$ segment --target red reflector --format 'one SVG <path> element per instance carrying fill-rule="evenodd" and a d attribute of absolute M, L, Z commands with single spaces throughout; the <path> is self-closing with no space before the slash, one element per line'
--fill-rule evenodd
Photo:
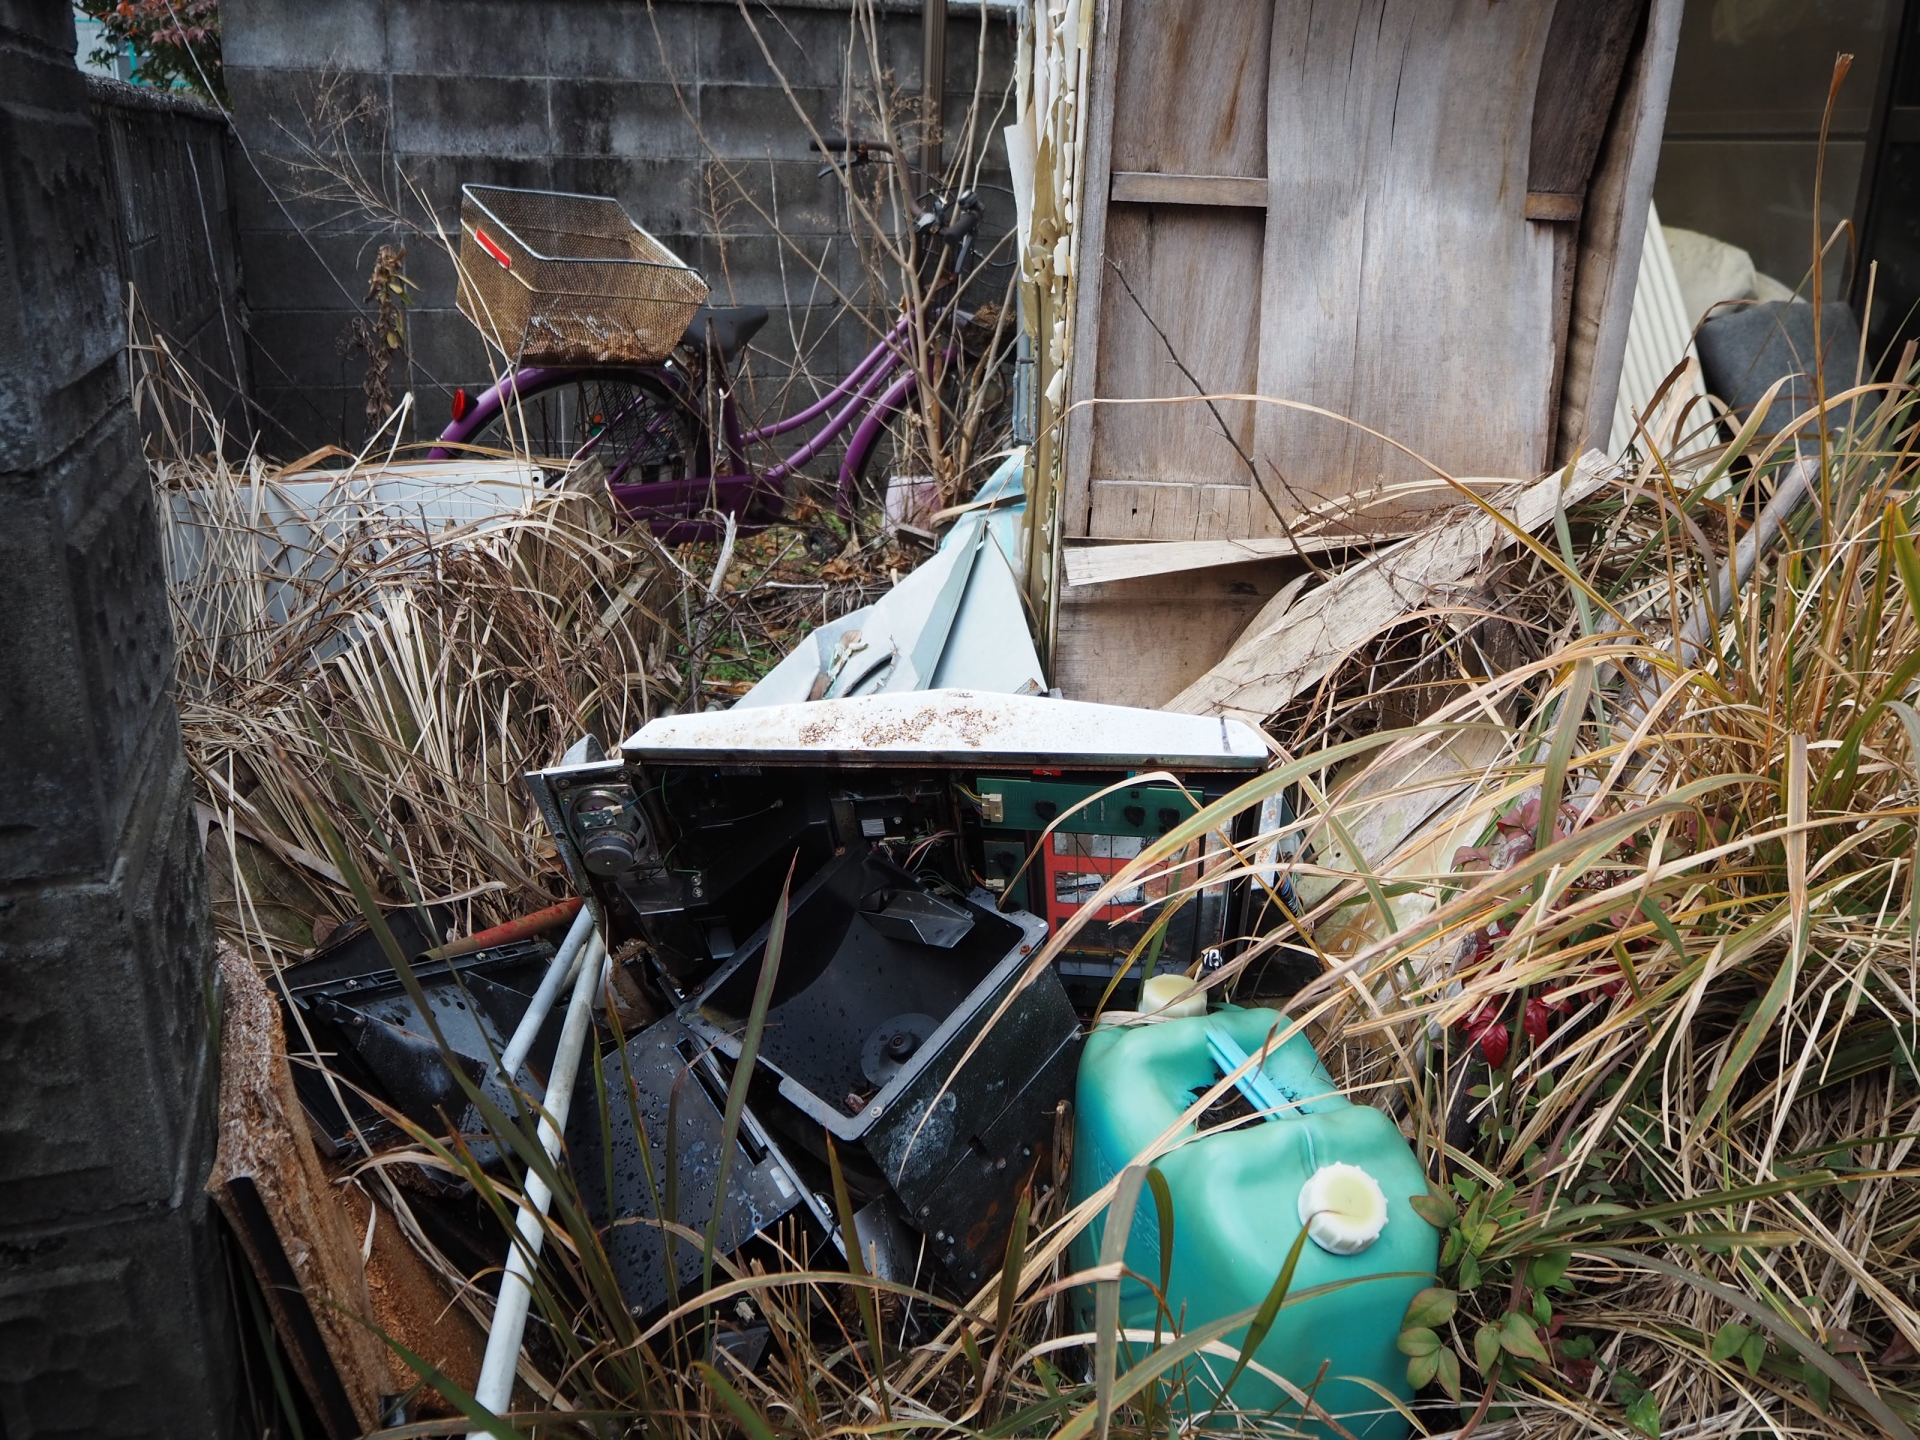
<path fill-rule="evenodd" d="M 511 269 L 511 259 L 506 252 L 481 230 L 476 227 L 475 236 L 480 246 L 505 269 Z"/>
<path fill-rule="evenodd" d="M 463 419 L 469 408 L 469 398 L 464 388 L 456 388 L 453 394 L 451 407 L 452 417 L 456 422 Z"/>

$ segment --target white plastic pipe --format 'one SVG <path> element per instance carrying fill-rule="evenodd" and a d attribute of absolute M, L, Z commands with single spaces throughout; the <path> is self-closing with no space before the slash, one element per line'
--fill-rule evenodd
<path fill-rule="evenodd" d="M 531 1299 L 530 1275 L 544 1238 L 544 1219 L 551 1202 L 551 1190 L 530 1170 L 526 1176 L 525 1201 L 517 1222 L 518 1241 L 509 1249 L 475 1398 L 494 1415 L 508 1408 Z M 538 1138 L 549 1159 L 557 1159 L 579 1065 L 589 1031 L 592 1004 L 605 979 L 607 960 L 604 944 L 595 932 L 584 950 L 545 1094 Z M 470 1431 L 470 1440 L 484 1440 L 486 1431 Z"/>
<path fill-rule="evenodd" d="M 500 1057 L 501 1077 L 511 1083 L 532 1047 L 561 988 L 575 977 L 582 948 L 593 931 L 593 915 L 584 903 Z"/>

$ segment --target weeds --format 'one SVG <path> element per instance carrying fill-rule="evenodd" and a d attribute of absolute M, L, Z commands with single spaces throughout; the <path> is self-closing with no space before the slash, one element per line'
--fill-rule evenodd
<path fill-rule="evenodd" d="M 1429 1172 L 1419 1212 L 1445 1236 L 1439 1272 L 1396 1323 L 1422 1429 L 1459 1435 L 1912 1435 L 1920 1420 L 1920 1204 L 1912 1147 L 1920 1136 L 1920 557 L 1911 353 L 1886 384 L 1837 387 L 1783 439 L 1645 436 L 1639 466 L 1490 574 L 1458 608 L 1379 635 L 1270 724 L 1289 752 L 1272 771 L 1175 829 L 1114 877 L 1088 914 L 1268 796 L 1291 787 L 1298 818 L 1205 877 L 1259 881 L 1254 857 L 1269 839 L 1298 839 L 1281 866 L 1322 973 L 1280 1005 L 1349 1091 L 1395 1116 Z M 370 520 L 317 557 L 289 598 L 262 588 L 260 507 L 281 476 L 219 461 L 157 467 L 162 505 L 216 475 L 217 584 L 176 583 L 184 722 L 199 784 L 232 855 L 222 923 L 271 958 L 312 942 L 312 919 L 360 887 L 380 906 L 455 895 L 475 919 L 544 899 L 559 884 L 516 783 L 584 729 L 618 735 L 664 703 L 702 704 L 685 638 L 721 634 L 726 573 L 768 552 L 670 554 L 602 534 L 568 498 L 453 539 Z M 1001 1273 L 964 1302 L 874 1275 L 785 1229 L 740 1258 L 715 1253 L 712 1227 L 671 1231 L 703 1254 L 713 1282 L 652 1318 L 628 1313 L 580 1184 L 540 1156 L 527 1118 L 493 1115 L 503 1145 L 554 1188 L 525 1371 L 542 1407 L 508 1417 L 493 1433 L 788 1437 L 920 1432 L 969 1437 L 1167 1435 L 1186 1424 L 1176 1403 L 1207 1354 L 1239 1364 L 1268 1308 L 1150 1335 L 1071 1332 L 1060 1299 L 1075 1284 L 1118 1285 L 1118 1273 L 1067 1274 L 1066 1244 L 1147 1171 L 1070 1206 L 1062 1172 L 1035 1177 Z M 525 1170 L 489 1174 L 460 1143 L 416 1132 L 401 1155 L 466 1179 L 510 1230 Z M 743 626 L 728 655 L 697 646 L 706 677 L 746 682 L 769 649 Z M 711 1338 L 742 1307 L 768 1330 L 767 1361 L 754 1367 Z M 1263 937 L 1204 983 L 1250 998 L 1261 959 L 1295 932 Z M 1227 1405 L 1216 1420 L 1266 1435 L 1297 1427 Z M 361 818 L 324 835 L 303 794 Z M 1768 497 L 1804 481 L 1807 504 L 1768 506 Z M 450 1433 L 464 1418 L 390 1433 Z"/>
<path fill-rule="evenodd" d="M 1423 1427 L 1537 1435 L 1738 1433 L 1911 1434 L 1918 1412 L 1914 1168 L 1920 931 L 1914 896 L 1920 610 L 1909 367 L 1898 384 L 1835 395 L 1867 417 L 1805 470 L 1810 498 L 1736 585 L 1724 580 L 1735 541 L 1802 459 L 1748 435 L 1664 469 L 1656 457 L 1566 518 L 1571 555 L 1536 544 L 1487 583 L 1528 600 L 1503 612 L 1538 639 L 1512 669 L 1419 670 L 1427 712 L 1415 726 L 1339 731 L 1353 694 L 1338 681 L 1302 712 L 1328 738 L 1174 831 L 1111 883 L 1116 893 L 1278 787 L 1296 786 L 1302 852 L 1288 865 L 1324 974 L 1283 1004 L 1349 1090 L 1397 1115 L 1433 1178 L 1421 1212 L 1446 1235 L 1440 1274 L 1406 1314 L 1400 1333 Z M 1096 1337 L 1069 1332 L 1060 1304 L 1066 1244 L 1112 1197 L 1068 1207 L 1059 1174 L 1036 1178 L 1024 1237 L 997 1278 L 964 1305 L 809 1252 L 790 1230 L 742 1260 L 713 1255 L 713 1286 L 644 1324 L 626 1312 L 581 1192 L 556 1168 L 557 1197 L 537 1278 L 531 1351 L 544 1408 L 510 1418 L 516 1432 L 824 1435 L 877 1426 L 993 1436 L 1095 1431 L 1147 1437 L 1180 1424 L 1167 1400 L 1257 1317 L 1126 1340 L 1111 1371 L 1078 1369 Z M 378 823 L 343 853 L 373 871 L 418 866 L 423 892 L 487 879 L 539 888 L 537 840 L 511 800 L 510 774 L 591 713 L 603 729 L 645 700 L 666 625 L 648 587 L 673 574 L 655 559 L 586 562 L 608 543 L 551 515 L 458 545 L 390 545 L 366 590 L 315 591 L 302 623 L 315 638 L 349 626 L 357 646 L 311 667 L 314 643 L 269 646 L 245 624 L 184 633 L 189 671 L 261 687 L 250 707 L 185 699 L 199 770 L 232 819 L 278 814 L 279 774 L 243 776 L 233 736 L 326 784 L 287 709 L 309 696 Z M 467 1179 L 510 1225 L 519 1182 L 483 1171 L 460 1147 L 416 1134 L 414 1152 Z M 756 1369 L 701 1338 L 742 1304 L 769 1329 L 769 1360 Z M 419 795 L 487 861 L 452 864 L 408 809 Z M 1445 801 L 1412 831 L 1375 823 L 1415 792 Z M 523 591 L 491 606 L 482 635 L 456 597 L 509 581 Z M 1271 936 L 1207 983 L 1245 988 Z M 592 629 L 639 577 L 627 628 Z M 581 564 L 584 589 L 529 583 L 560 564 Z M 423 730 L 406 716 L 475 716 L 466 731 Z M 1285 1434 L 1289 1421 L 1228 1410 L 1240 1428 Z M 327 856 L 326 837 L 287 827 L 280 843 Z M 239 867 L 232 913 L 258 913 Z M 355 620 L 348 597 L 384 597 Z"/>

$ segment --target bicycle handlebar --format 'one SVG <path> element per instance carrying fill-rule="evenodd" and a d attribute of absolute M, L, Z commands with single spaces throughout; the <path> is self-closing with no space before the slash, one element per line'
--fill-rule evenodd
<path fill-rule="evenodd" d="M 893 154 L 893 148 L 885 143 L 838 136 L 828 136 L 809 140 L 809 149 L 831 157 L 841 157 L 841 162 L 849 167 L 871 163 L 876 156 L 889 156 Z M 840 163 L 830 163 L 817 173 L 822 178 L 840 168 Z"/>
<path fill-rule="evenodd" d="M 852 151 L 859 160 L 865 160 L 876 154 L 892 154 L 892 147 L 887 143 L 852 139 L 840 136 L 828 136 L 820 139 L 809 141 L 809 148 L 821 153 L 842 154 Z"/>
<path fill-rule="evenodd" d="M 974 235 L 981 223 L 983 208 L 976 192 L 968 189 L 949 201 L 934 196 L 934 204 L 915 218 L 913 226 L 916 233 L 926 239 L 938 239 L 944 247 L 961 249 L 959 262 L 963 267 Z M 818 172 L 822 178 L 841 168 L 870 163 L 878 156 L 892 156 L 895 152 L 890 144 L 841 136 L 828 136 L 808 140 L 810 149 L 836 159 Z"/>

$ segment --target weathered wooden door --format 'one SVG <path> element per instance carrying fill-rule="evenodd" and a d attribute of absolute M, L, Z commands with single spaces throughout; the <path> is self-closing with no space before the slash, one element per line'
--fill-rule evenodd
<path fill-rule="evenodd" d="M 1454 476 L 1531 476 L 1587 442 L 1586 407 L 1598 398 L 1611 413 L 1610 324 L 1623 344 L 1639 231 L 1621 256 L 1621 218 L 1645 200 L 1659 121 L 1637 97 L 1652 74 L 1663 102 L 1666 71 L 1649 53 L 1647 0 L 1147 0 L 1101 0 L 1093 68 L 1062 517 L 1067 543 L 1284 538 L 1300 526 L 1369 536 L 1406 531 L 1433 503 L 1458 503 L 1423 460 Z M 1069 653 L 1089 626 L 1063 615 L 1059 642 Z M 1314 409 L 1197 396 L 1260 395 Z M 1155 694 L 1107 691 L 1100 697 L 1157 703 Z M 1679 0 L 1651 0 L 1653 12 L 1678 11 Z"/>

